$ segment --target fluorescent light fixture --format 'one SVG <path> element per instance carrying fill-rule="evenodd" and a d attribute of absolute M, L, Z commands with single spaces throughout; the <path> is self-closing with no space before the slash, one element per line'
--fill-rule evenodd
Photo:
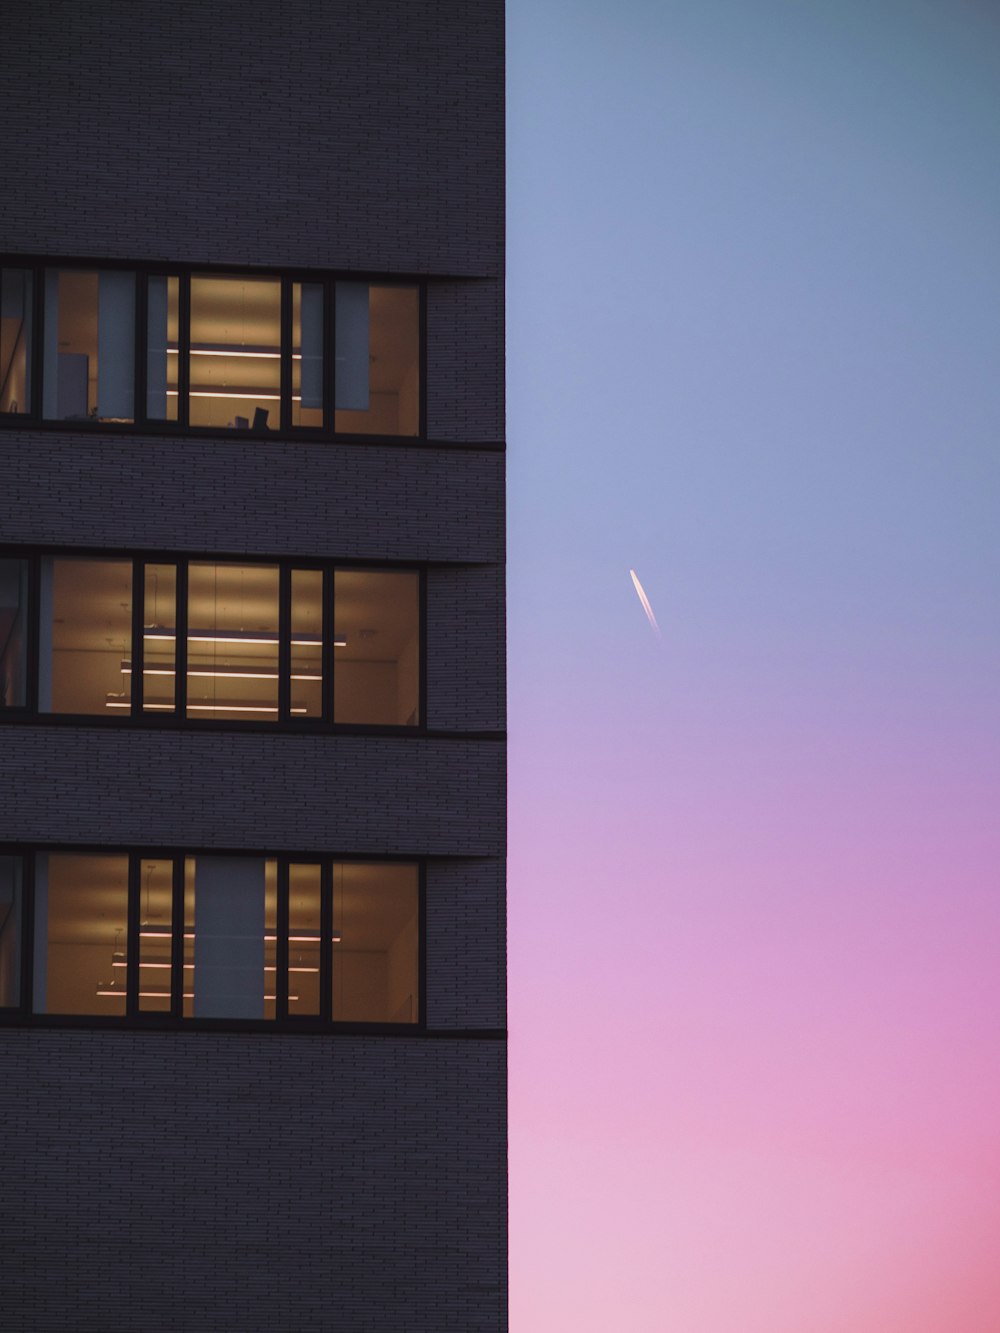
<path fill-rule="evenodd" d="M 98 988 L 97 996 L 121 997 L 124 1001 L 126 997 L 125 991 L 120 989 L 106 989 Z M 139 998 L 170 998 L 170 991 L 139 991 Z M 272 1001 L 276 1000 L 276 995 L 264 995 L 263 1000 Z M 288 994 L 288 1001 L 298 1001 L 300 996 Z M 184 999 L 195 999 L 194 994 L 185 992 L 183 996 Z"/>
<path fill-rule="evenodd" d="M 154 938 L 166 940 L 171 939 L 171 931 L 167 928 L 159 929 L 143 928 L 139 932 L 141 938 Z M 288 937 L 289 943 L 321 943 L 321 937 L 319 932 L 308 934 L 295 934 Z M 277 939 L 276 934 L 265 934 L 264 939 L 265 943 L 274 943 Z M 183 938 L 187 940 L 195 940 L 195 932 L 185 932 Z M 332 938 L 335 943 L 341 942 L 341 933 L 334 931 Z"/>
<path fill-rule="evenodd" d="M 279 635 L 275 632 L 234 630 L 230 631 L 212 631 L 194 629 L 188 632 L 188 642 L 209 643 L 266 645 L 273 646 L 279 644 Z M 174 631 L 155 626 L 144 627 L 143 639 L 174 642 L 176 635 Z M 299 636 L 291 638 L 291 646 L 322 647 L 322 635 Z M 346 635 L 335 633 L 333 641 L 335 647 L 347 647 Z"/>
<path fill-rule="evenodd" d="M 229 348 L 222 344 L 218 344 L 214 346 L 192 344 L 190 350 L 192 355 L 262 359 L 280 359 L 280 351 L 268 350 L 249 351 L 242 349 Z M 169 346 L 166 350 L 167 355 L 179 355 L 179 348 Z M 292 359 L 302 361 L 302 354 L 292 352 Z"/>
<path fill-rule="evenodd" d="M 278 680 L 278 672 L 254 672 L 235 667 L 220 666 L 209 669 L 188 666 L 187 676 L 211 678 L 218 677 L 241 679 Z M 173 668 L 151 668 L 144 666 L 144 675 L 173 676 L 177 673 Z M 322 681 L 322 673 L 291 673 L 291 680 Z M 132 664 L 128 659 L 121 662 L 121 672 L 126 675 L 132 674 Z"/>
<path fill-rule="evenodd" d="M 251 704 L 240 704 L 220 702 L 209 704 L 187 702 L 187 712 L 231 712 L 251 714 L 278 714 L 277 705 Z M 131 710 L 131 700 L 117 695 L 109 695 L 106 699 L 106 707 L 127 710 Z M 171 703 L 144 703 L 144 711 L 175 711 L 175 705 Z M 308 707 L 292 705 L 290 711 L 292 715 L 307 715 Z"/>
<path fill-rule="evenodd" d="M 162 970 L 169 970 L 173 964 L 166 962 L 154 962 L 140 961 L 139 968 Z M 319 972 L 319 967 L 289 966 L 288 971 L 290 972 L 315 974 Z M 127 962 L 115 962 L 111 965 L 116 968 L 127 968 Z M 275 972 L 277 967 L 273 965 L 265 965 L 264 972 Z M 184 970 L 193 970 L 194 963 L 183 963 Z"/>

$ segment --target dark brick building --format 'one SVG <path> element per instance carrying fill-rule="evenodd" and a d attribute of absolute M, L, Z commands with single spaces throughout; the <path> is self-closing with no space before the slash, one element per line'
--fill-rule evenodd
<path fill-rule="evenodd" d="M 72 4 L 56 0 L 5 15 L 3 105 L 5 188 L 0 216 L 0 1059 L 5 1155 L 0 1310 L 9 1330 L 498 1330 L 506 1327 L 503 243 L 503 13 L 499 1 L 418 0 Z"/>

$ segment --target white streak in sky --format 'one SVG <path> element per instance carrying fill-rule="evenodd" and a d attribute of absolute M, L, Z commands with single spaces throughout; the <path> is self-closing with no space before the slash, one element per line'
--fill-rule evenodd
<path fill-rule="evenodd" d="M 648 598 L 634 569 L 630 569 L 629 571 L 632 582 L 645 612 L 647 619 L 657 635 L 662 638 L 661 632 L 652 609 Z"/>

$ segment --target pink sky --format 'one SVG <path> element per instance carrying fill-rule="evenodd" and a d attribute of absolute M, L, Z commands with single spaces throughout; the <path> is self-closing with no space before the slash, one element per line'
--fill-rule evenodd
<path fill-rule="evenodd" d="M 509 6 L 509 86 L 511 1327 L 514 1333 L 624 1329 L 634 1333 L 996 1333 L 1000 1328 L 1000 522 L 1000 258 L 1000 21 L 982 5 L 842 4 L 541 0 Z M 653 635 L 628 575 L 639 575 L 663 633 Z"/>

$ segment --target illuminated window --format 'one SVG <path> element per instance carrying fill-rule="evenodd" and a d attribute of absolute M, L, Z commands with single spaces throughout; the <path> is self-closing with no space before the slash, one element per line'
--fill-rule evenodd
<path fill-rule="evenodd" d="M 336 429 L 341 432 L 415 436 L 419 430 L 419 295 L 416 287 L 371 285 L 357 282 L 336 283 Z"/>
<path fill-rule="evenodd" d="M 416 725 L 419 721 L 419 648 L 418 575 L 412 572 L 380 572 L 361 570 L 338 570 L 335 575 L 335 640 L 340 644 L 335 660 L 334 685 L 334 718 L 338 723 Z"/>
<path fill-rule="evenodd" d="M 40 712 L 123 718 L 141 714 L 215 721 L 410 727 L 421 725 L 420 575 L 416 571 L 293 567 L 286 563 L 141 560 L 68 556 L 40 556 L 34 583 L 39 609 L 37 708 Z M 8 706 L 25 707 L 25 623 L 29 594 L 28 561 L 0 560 L 0 699 Z"/>
<path fill-rule="evenodd" d="M 107 715 L 109 708 L 119 709 L 130 697 L 130 661 L 132 634 L 132 562 L 128 560 L 105 560 L 45 557 L 41 560 L 39 592 L 41 636 L 38 689 L 39 712 Z"/>
<path fill-rule="evenodd" d="M 47 268 L 17 264 L 0 268 L 0 417 L 37 418 L 82 424 L 153 426 L 209 431 L 337 433 L 352 436 L 414 437 L 421 433 L 421 283 L 402 280 L 365 281 L 317 275 L 308 279 L 277 274 L 103 268 L 68 264 Z M 41 329 L 41 375 L 32 361 L 33 330 Z"/>
<path fill-rule="evenodd" d="M 275 721 L 279 714 L 279 575 L 278 566 L 190 563 L 188 577 L 187 716 L 212 716 L 219 719 L 262 718 Z"/>
<path fill-rule="evenodd" d="M 126 1016 L 126 981 L 128 949 L 129 858 L 125 855 L 43 853 L 35 856 L 33 901 L 34 937 L 32 988 L 34 1013 L 120 1017 Z"/>
<path fill-rule="evenodd" d="M 0 708 L 23 707 L 26 703 L 26 684 L 27 614 L 28 599 L 27 582 L 27 564 L 25 560 L 0 558 Z"/>
<path fill-rule="evenodd" d="M 366 1024 L 411 1025 L 420 1022 L 420 875 L 414 863 L 207 854 L 171 855 L 53 851 L 28 857 L 33 873 L 27 890 L 23 856 L 0 856 L 0 1008 L 20 1008 L 26 994 L 31 1013 L 140 1021 L 249 1021 L 286 1024 Z M 22 976 L 21 921 L 27 896 L 35 929 L 28 977 Z"/>
<path fill-rule="evenodd" d="M 281 378 L 281 284 L 277 279 L 196 275 L 191 278 L 190 361 L 190 425 L 262 430 L 280 428 Z"/>
<path fill-rule="evenodd" d="M 134 416 L 135 326 L 135 273 L 113 270 L 62 269 L 45 272 L 44 305 L 43 415 L 49 419 L 74 421 L 133 422 Z"/>
<path fill-rule="evenodd" d="M 33 277 L 31 271 L 15 268 L 1 268 L 0 273 L 0 413 L 14 415 L 28 414 L 31 410 L 32 313 Z"/>

